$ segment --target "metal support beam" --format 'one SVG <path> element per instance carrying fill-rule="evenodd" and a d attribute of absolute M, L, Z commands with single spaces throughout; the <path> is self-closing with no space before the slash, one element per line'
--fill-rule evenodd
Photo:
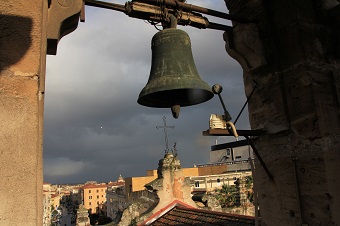
<path fill-rule="evenodd" d="M 115 11 L 126 12 L 126 9 L 124 5 L 117 4 L 113 3 L 100 1 L 92 0 L 85 0 L 85 5 L 101 8 L 115 10 Z"/>
<path fill-rule="evenodd" d="M 273 177 L 262 158 L 261 157 L 253 142 L 249 137 L 252 136 L 259 136 L 266 133 L 265 132 L 264 130 L 237 130 L 238 135 L 246 138 L 246 140 L 245 140 L 223 144 L 211 146 L 211 150 L 213 151 L 218 150 L 225 148 L 231 148 L 245 145 L 249 145 L 253 148 L 254 153 L 262 166 L 270 179 L 273 180 Z M 233 133 L 229 132 L 229 130 L 225 129 L 210 129 L 206 131 L 203 131 L 203 136 L 234 136 Z"/>
<path fill-rule="evenodd" d="M 261 157 L 257 149 L 252 141 L 248 136 L 244 136 L 247 140 L 249 143 L 249 144 L 252 148 L 257 158 L 267 174 L 271 181 L 272 179 L 273 181 L 273 177 L 266 165 L 262 158 Z"/>
<path fill-rule="evenodd" d="M 249 142 L 246 140 L 242 140 L 238 141 L 226 143 L 214 145 L 211 146 L 211 151 L 215 151 L 223 149 L 239 147 L 249 145 Z"/>
<path fill-rule="evenodd" d="M 151 4 L 146 4 L 150 2 L 142 2 L 136 1 L 130 2 L 126 2 L 125 6 L 123 5 L 112 3 L 94 0 L 85 0 L 85 5 L 90 6 L 113 10 L 123 12 L 130 17 L 140 19 L 146 20 L 154 22 L 163 22 L 165 18 L 163 14 L 162 8 L 159 4 L 155 5 Z M 190 26 L 202 29 L 209 28 L 207 29 L 224 30 L 231 29 L 231 27 L 226 25 L 210 22 L 207 18 L 198 13 L 182 11 L 181 14 L 181 18 L 178 22 L 178 25 Z M 174 9 L 169 8 L 167 13 L 175 13 Z"/>
<path fill-rule="evenodd" d="M 227 129 L 207 129 L 209 130 L 205 131 L 202 132 L 203 136 L 234 136 L 234 134 Z M 265 130 L 237 130 L 237 134 L 240 136 L 259 136 L 265 134 Z"/>
<path fill-rule="evenodd" d="M 165 4 L 165 6 L 174 7 L 187 12 L 196 12 L 206 14 L 212 16 L 230 20 L 235 22 L 244 23 L 254 23 L 257 21 L 253 20 L 250 20 L 245 18 L 241 18 L 236 16 L 221 12 L 215 10 L 209 9 L 194 5 L 172 0 L 161 0 L 163 1 L 155 0 L 133 0 L 133 2 L 141 2 L 149 4 L 156 5 Z"/>

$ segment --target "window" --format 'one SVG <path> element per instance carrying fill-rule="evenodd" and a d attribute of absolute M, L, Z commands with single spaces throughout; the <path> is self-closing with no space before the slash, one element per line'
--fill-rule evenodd
<path fill-rule="evenodd" d="M 91 190 L 89 190 L 89 193 L 91 193 Z"/>
<path fill-rule="evenodd" d="M 89 202 L 90 207 L 91 206 L 91 202 Z"/>
<path fill-rule="evenodd" d="M 220 183 L 220 178 L 218 178 L 217 181 L 217 183 Z"/>
<path fill-rule="evenodd" d="M 99 199 L 99 195 L 97 195 L 97 199 Z"/>
<path fill-rule="evenodd" d="M 98 193 L 99 191 L 97 188 L 96 192 Z"/>
<path fill-rule="evenodd" d="M 199 181 L 195 181 L 195 187 L 199 187 L 200 186 Z"/>
<path fill-rule="evenodd" d="M 89 199 L 92 199 L 92 196 L 89 196 Z"/>
<path fill-rule="evenodd" d="M 103 198 L 103 195 L 102 196 Z"/>

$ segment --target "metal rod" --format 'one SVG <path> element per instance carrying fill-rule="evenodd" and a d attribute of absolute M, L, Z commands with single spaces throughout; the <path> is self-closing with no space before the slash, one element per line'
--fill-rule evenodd
<path fill-rule="evenodd" d="M 298 181 L 298 177 L 296 169 L 296 159 L 294 156 L 292 159 L 292 164 L 295 182 L 296 190 L 296 195 L 297 205 L 299 213 L 299 223 L 300 225 L 304 225 L 302 210 L 302 207 L 300 199 L 301 196 L 300 191 L 300 187 Z"/>
<path fill-rule="evenodd" d="M 231 27 L 231 26 L 219 24 L 217 23 L 209 22 L 209 24 L 205 27 L 207 28 L 216 30 L 220 30 L 225 31 L 233 27 Z"/>
<path fill-rule="evenodd" d="M 105 2 L 94 0 L 85 0 L 85 5 L 97 7 L 101 8 L 110 9 L 126 13 L 126 9 L 124 5 L 117 4 L 113 3 Z"/>
<path fill-rule="evenodd" d="M 175 7 L 179 7 L 181 10 L 191 12 L 193 11 L 213 16 L 241 23 L 252 23 L 256 22 L 255 20 L 251 20 L 235 16 L 225 13 L 209 9 L 194 5 L 171 0 L 161 0 L 163 1 L 157 0 L 134 0 L 132 1 L 138 2 L 142 2 L 154 5 L 158 5 L 161 3 L 163 3 L 168 6 Z"/>
<path fill-rule="evenodd" d="M 248 103 L 250 99 L 256 88 L 256 85 L 255 85 L 251 93 L 247 99 L 240 112 L 235 120 L 234 124 L 236 124 L 244 109 Z"/>
<path fill-rule="evenodd" d="M 208 129 L 207 131 L 203 131 L 203 136 L 233 136 L 233 134 L 228 131 L 230 130 L 224 129 Z M 264 134 L 267 132 L 264 130 L 237 130 L 237 134 L 240 136 L 259 136 Z"/>
<path fill-rule="evenodd" d="M 227 122 L 231 120 L 232 119 L 228 111 L 227 110 L 223 100 L 219 92 L 218 94 L 217 94 L 219 98 L 221 103 L 224 110 L 225 115 L 225 119 Z"/>
<path fill-rule="evenodd" d="M 273 180 L 273 177 L 263 160 L 260 155 L 254 144 L 251 139 L 247 136 L 244 136 L 248 141 L 252 148 L 256 156 L 260 162 L 265 171 L 270 179 L 271 180 Z"/>
<path fill-rule="evenodd" d="M 85 5 L 96 7 L 124 12 L 126 14 L 131 17 L 139 19 L 151 20 L 157 22 L 161 21 L 162 20 L 161 16 L 160 18 L 151 18 L 150 15 L 146 15 L 144 14 L 149 14 L 145 12 L 140 14 L 141 13 L 131 13 L 131 9 L 128 7 L 129 5 L 128 3 L 127 6 L 122 5 L 113 3 L 94 0 L 85 0 Z M 180 20 L 179 24 L 182 25 L 188 25 L 199 28 L 205 28 L 224 31 L 228 29 L 233 28 L 231 26 L 210 22 L 205 18 L 201 16 L 201 17 L 205 19 L 206 23 L 205 25 L 201 24 L 199 25 L 195 23 L 190 24 L 182 23 Z M 155 16 L 153 12 L 151 16 Z M 139 3 L 136 0 L 135 3 Z M 148 4 L 148 1 L 144 1 L 142 2 L 147 2 Z M 158 6 L 156 4 L 152 6 Z M 186 12 L 189 14 L 191 13 Z"/>

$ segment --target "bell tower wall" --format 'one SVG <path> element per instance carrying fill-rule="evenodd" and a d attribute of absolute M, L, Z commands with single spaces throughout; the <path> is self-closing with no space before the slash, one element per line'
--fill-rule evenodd
<path fill-rule="evenodd" d="M 28 1 L 1 1 L 0 8 L 0 169 L 1 173 L 0 182 L 0 225 L 23 225 L 38 226 L 42 225 L 43 216 L 42 197 L 43 179 L 42 144 L 43 122 L 44 81 L 45 73 L 46 43 L 46 28 L 48 1 L 36 0 Z"/>
<path fill-rule="evenodd" d="M 243 71 L 245 92 L 248 97 L 256 85 L 254 93 L 249 101 L 249 118 L 252 129 L 264 129 L 267 133 L 254 140 L 256 147 L 273 177 L 272 181 L 257 160 L 255 182 L 258 189 L 258 195 L 262 219 L 265 225 L 340 225 L 340 179 L 337 175 L 340 171 L 340 119 L 339 115 L 340 67 L 340 59 L 339 30 L 335 25 L 339 24 L 340 12 L 339 1 L 283 1 L 279 0 L 265 1 L 243 1 L 225 0 L 230 14 L 251 19 L 257 19 L 257 23 L 243 24 L 234 23 L 232 31 L 226 32 L 224 36 L 227 52 L 241 64 Z"/>

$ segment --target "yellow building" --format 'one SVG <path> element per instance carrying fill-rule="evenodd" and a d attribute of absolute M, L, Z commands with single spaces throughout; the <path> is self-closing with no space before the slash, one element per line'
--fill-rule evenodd
<path fill-rule="evenodd" d="M 60 204 L 61 196 L 58 194 L 52 194 L 51 196 L 51 200 L 50 202 L 52 207 L 53 204 L 53 208 L 56 209 L 58 208 Z"/>
<path fill-rule="evenodd" d="M 101 213 L 104 209 L 105 204 L 106 200 L 106 193 L 107 187 L 108 185 L 104 183 L 100 184 L 87 184 L 79 188 L 82 203 L 86 209 L 90 210 L 91 213 Z"/>
<path fill-rule="evenodd" d="M 126 194 L 137 191 L 144 190 L 144 185 L 152 181 L 157 178 L 157 170 L 148 170 L 147 172 L 147 176 L 143 177 L 131 177 L 125 178 L 125 190 Z"/>
<path fill-rule="evenodd" d="M 220 163 L 222 164 L 206 165 L 198 167 L 187 168 L 183 168 L 183 175 L 186 177 L 193 177 L 222 174 L 227 172 L 227 169 L 228 165 L 226 164 Z M 148 170 L 147 172 L 147 176 L 143 177 L 133 177 L 125 178 L 125 188 L 126 194 L 128 197 L 130 193 L 138 191 L 145 190 L 145 189 L 144 185 L 152 181 L 158 177 L 157 172 L 157 170 Z"/>

